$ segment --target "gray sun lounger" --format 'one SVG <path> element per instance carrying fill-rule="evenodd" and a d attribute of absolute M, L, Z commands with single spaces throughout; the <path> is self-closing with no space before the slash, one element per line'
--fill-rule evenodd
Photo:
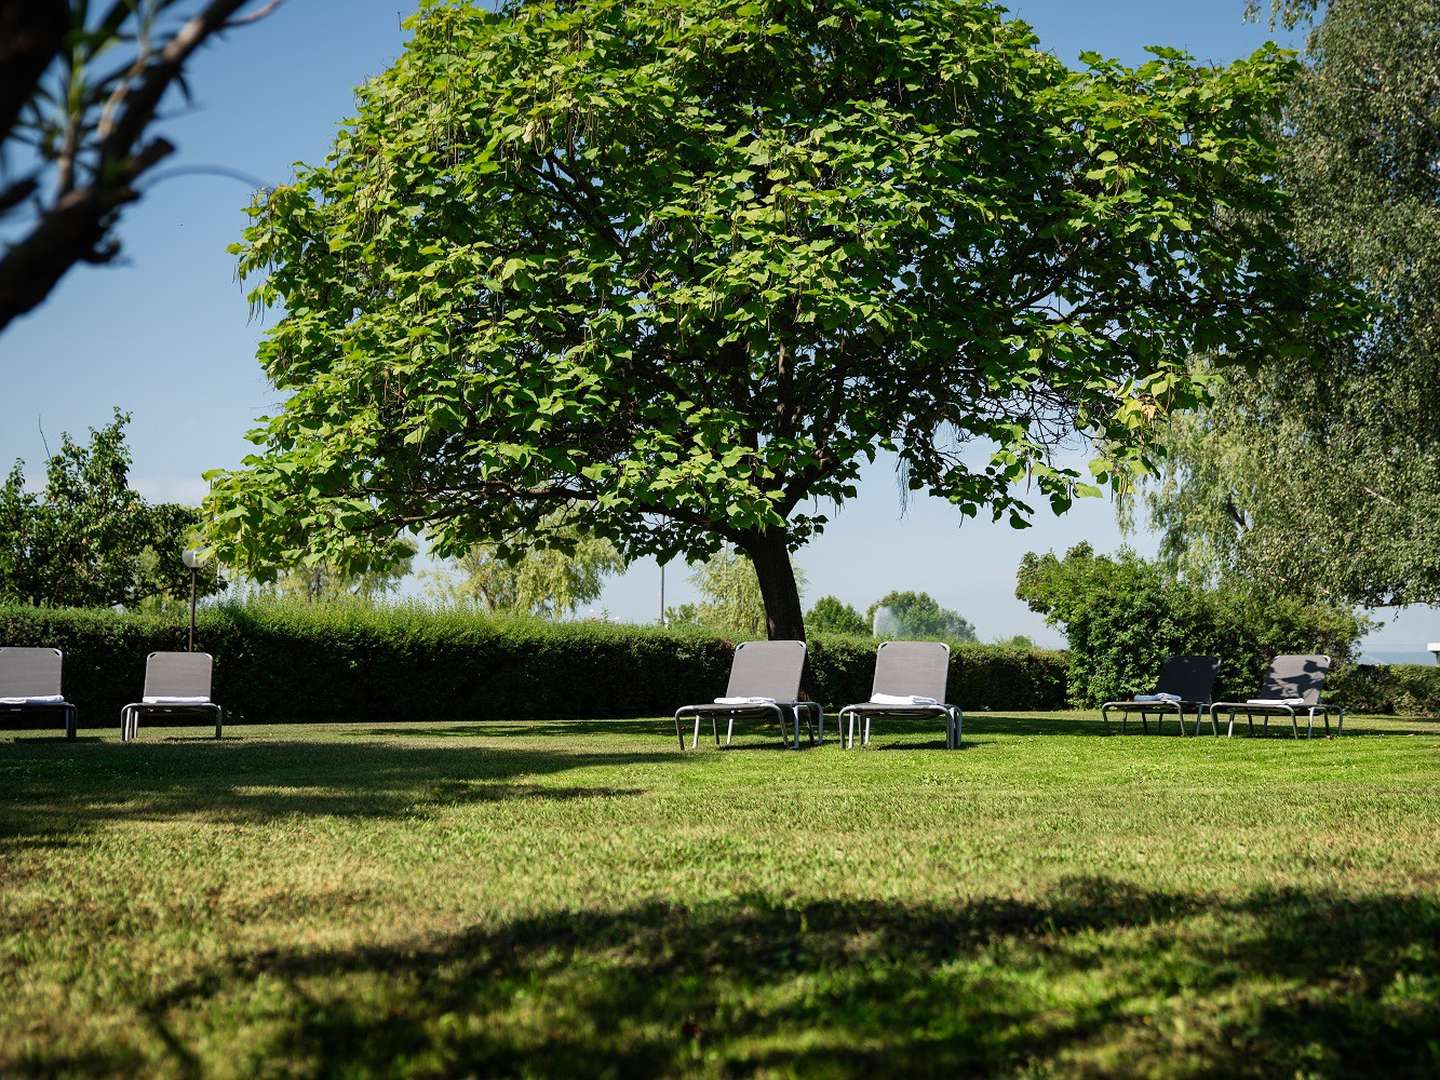
<path fill-rule="evenodd" d="M 680 726 L 682 716 L 694 716 L 691 750 L 697 747 L 701 718 L 708 716 L 712 722 L 712 731 L 719 746 L 718 717 L 728 717 L 726 745 L 731 743 L 735 718 L 740 717 L 773 717 L 778 721 L 783 741 L 786 737 L 785 717 L 787 713 L 795 720 L 793 748 L 799 750 L 799 721 L 803 712 L 812 743 L 816 737 L 810 723 L 811 714 L 818 716 L 821 740 L 823 744 L 823 707 L 818 703 L 798 700 L 806 653 L 805 643 L 798 641 L 750 641 L 736 646 L 725 698 L 752 697 L 770 699 L 762 703 L 735 705 L 712 703 L 684 706 L 675 712 L 676 735 L 682 750 L 686 748 Z"/>
<path fill-rule="evenodd" d="M 136 737 L 141 716 L 145 714 L 171 715 L 202 712 L 212 715 L 215 722 L 215 738 L 222 738 L 224 710 L 211 700 L 213 660 L 208 653 L 153 652 L 147 658 L 142 701 L 126 705 L 121 712 L 122 741 L 131 741 Z"/>
<path fill-rule="evenodd" d="M 844 724 L 848 713 L 849 725 L 844 731 L 846 748 L 853 748 L 856 717 L 862 720 L 862 745 L 869 745 L 872 719 L 876 717 L 909 717 L 932 716 L 944 718 L 946 725 L 946 747 L 953 750 L 960 746 L 964 715 L 958 707 L 945 703 L 950 654 L 949 646 L 941 642 L 886 641 L 877 648 L 872 695 L 912 696 L 933 698 L 936 704 L 885 704 L 872 701 L 847 705 L 838 712 L 837 723 Z"/>
<path fill-rule="evenodd" d="M 5 647 L 0 649 L 0 713 L 15 713 L 62 712 L 66 738 L 75 739 L 78 711 L 75 705 L 65 700 L 62 688 L 63 655 L 58 648 Z"/>
<path fill-rule="evenodd" d="M 1221 712 L 1229 712 L 1228 736 L 1233 736 L 1236 712 L 1245 712 L 1251 735 L 1254 735 L 1254 716 L 1258 713 L 1264 718 L 1264 730 L 1267 735 L 1270 716 L 1288 716 L 1292 725 L 1292 736 L 1298 738 L 1297 710 L 1305 710 L 1308 714 L 1307 738 L 1313 737 L 1315 715 L 1322 716 L 1327 736 L 1329 732 L 1329 717 L 1333 713 L 1338 715 L 1337 735 L 1343 733 L 1344 711 L 1340 706 L 1321 703 L 1321 696 L 1331 664 L 1331 658 L 1322 654 L 1281 655 L 1274 658 L 1258 698 L 1272 700 L 1299 699 L 1299 704 L 1257 704 L 1257 699 L 1238 702 L 1217 702 L 1211 705 L 1209 712 L 1213 733 L 1219 735 L 1215 716 Z"/>
<path fill-rule="evenodd" d="M 1200 656 L 1173 656 L 1168 658 L 1161 667 L 1154 693 L 1174 695 L 1179 701 L 1146 701 L 1128 700 L 1108 701 L 1100 707 L 1107 735 L 1110 729 L 1109 712 L 1120 712 L 1121 735 L 1125 734 L 1128 715 L 1132 712 L 1139 712 L 1143 732 L 1148 733 L 1148 714 L 1156 714 L 1157 733 L 1161 732 L 1162 716 L 1173 713 L 1178 717 L 1181 735 L 1185 735 L 1185 716 L 1192 711 L 1195 716 L 1195 734 L 1199 734 L 1202 717 L 1212 700 L 1213 689 L 1220 661 L 1218 657 Z"/>

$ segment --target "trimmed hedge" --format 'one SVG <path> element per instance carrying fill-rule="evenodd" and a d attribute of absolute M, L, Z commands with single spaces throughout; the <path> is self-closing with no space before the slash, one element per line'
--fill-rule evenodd
<path fill-rule="evenodd" d="M 629 717 L 667 715 L 680 704 L 710 700 L 724 689 L 734 644 L 698 633 L 603 623 L 560 623 L 431 610 L 417 605 L 378 609 L 264 604 L 206 608 L 199 617 L 197 646 L 216 658 L 214 695 L 236 722 L 437 721 L 492 719 Z M 187 622 L 180 616 L 0 606 L 0 644 L 56 646 L 65 652 L 65 690 L 79 708 L 81 727 L 117 725 L 120 708 L 141 695 L 145 657 L 150 651 L 185 648 Z M 956 644 L 953 652 L 950 698 L 966 708 L 1050 709 L 1063 707 L 1064 654 Z M 812 673 L 820 700 L 832 707 L 869 697 L 875 644 L 868 639 L 820 635 L 810 645 Z M 20 726 L 14 718 L 0 718 L 5 727 Z"/>

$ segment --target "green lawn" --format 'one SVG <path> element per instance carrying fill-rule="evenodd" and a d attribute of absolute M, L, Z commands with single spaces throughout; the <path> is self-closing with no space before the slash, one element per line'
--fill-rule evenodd
<path fill-rule="evenodd" d="M 218 745 L 194 729 L 142 728 L 141 741 L 0 736 L 0 1074 L 731 1074 L 806 1075 L 986 1072 L 1025 1075 L 1396 1075 L 1440 1072 L 1440 727 L 1418 722 L 1349 720 L 1343 740 L 1103 737 L 1095 715 L 969 715 L 964 750 L 946 754 L 938 726 L 880 728 L 874 749 L 781 751 L 776 737 L 750 733 L 731 750 L 680 754 L 668 721 L 235 728 Z"/>

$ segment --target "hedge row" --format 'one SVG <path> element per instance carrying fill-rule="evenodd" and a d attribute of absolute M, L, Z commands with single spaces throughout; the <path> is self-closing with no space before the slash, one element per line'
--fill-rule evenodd
<path fill-rule="evenodd" d="M 238 722 L 407 721 L 652 716 L 669 714 L 680 704 L 710 700 L 724 689 L 734 644 L 703 634 L 602 623 L 553 623 L 402 606 L 377 610 L 268 604 L 209 608 L 200 614 L 197 646 L 216 658 L 214 696 Z M 117 725 L 120 708 L 141 695 L 145 657 L 150 651 L 185 648 L 186 622 L 174 616 L 0 606 L 0 644 L 55 646 L 65 652 L 65 690 L 79 708 L 81 726 Z M 950 698 L 968 708 L 1050 709 L 1064 707 L 1064 654 L 958 644 L 953 651 Z M 817 697 L 831 707 L 869 697 L 875 644 L 867 639 L 820 637 L 809 646 Z"/>

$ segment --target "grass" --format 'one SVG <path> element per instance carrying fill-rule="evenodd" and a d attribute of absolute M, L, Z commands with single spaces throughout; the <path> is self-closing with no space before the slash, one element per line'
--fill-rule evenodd
<path fill-rule="evenodd" d="M 665 722 L 234 728 L 219 745 L 192 729 L 143 728 L 139 744 L 7 736 L 0 744 L 0 1074 L 435 1075 L 996 1073 L 1011 1075 L 1434 1075 L 1440 1064 L 1440 728 L 1421 722 L 1351 719 L 1342 740 L 1105 738 L 1093 714 L 971 715 L 962 752 L 944 753 L 938 726 L 878 728 L 875 749 L 783 752 L 774 736 L 748 734 L 734 750 L 679 754 Z"/>

